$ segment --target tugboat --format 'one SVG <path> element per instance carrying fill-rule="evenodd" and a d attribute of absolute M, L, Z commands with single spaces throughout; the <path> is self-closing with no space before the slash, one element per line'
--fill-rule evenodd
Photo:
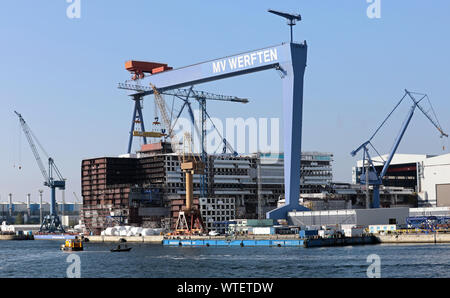
<path fill-rule="evenodd" d="M 118 247 L 114 249 L 109 250 L 112 252 L 127 252 L 131 250 L 133 248 L 131 247 L 127 247 L 127 245 L 124 246 L 126 247 L 121 248 L 121 247 L 119 244 Z"/>
<path fill-rule="evenodd" d="M 81 240 L 81 239 L 76 238 L 74 239 L 69 239 L 65 240 L 65 244 L 61 245 L 61 250 L 66 251 L 82 251 L 83 249 L 83 243 Z"/>

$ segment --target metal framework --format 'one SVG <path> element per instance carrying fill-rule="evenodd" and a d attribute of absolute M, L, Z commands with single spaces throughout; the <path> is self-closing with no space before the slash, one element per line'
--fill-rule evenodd
<path fill-rule="evenodd" d="M 423 112 L 423 113 L 437 129 L 439 131 L 441 138 L 449 136 L 445 133 L 444 133 L 438 121 L 433 120 L 432 117 L 418 104 L 423 100 L 429 97 L 425 94 L 411 92 L 405 89 L 405 94 L 376 130 L 372 136 L 355 150 L 350 153 L 354 157 L 359 151 L 363 150 L 363 165 L 366 169 L 365 173 L 362 173 L 360 177 L 360 182 L 369 185 L 373 185 L 373 195 L 372 208 L 380 208 L 380 198 L 379 189 L 383 178 L 386 174 L 392 160 L 414 114 L 416 108 Z M 386 161 L 384 161 L 382 169 L 380 173 L 377 172 L 373 161 L 369 153 L 369 146 L 373 148 L 378 155 L 381 156 L 372 144 L 372 140 L 386 122 L 397 108 L 407 96 L 412 100 L 413 104 L 410 109 Z M 414 95 L 418 95 L 422 97 L 418 101 Z"/>
<path fill-rule="evenodd" d="M 450 222 L 450 217 L 430 216 L 422 216 L 418 217 L 408 217 L 406 220 L 407 225 L 417 229 L 422 229 L 428 231 L 434 232 L 434 231 L 438 230 L 440 225 L 448 225 Z"/>
<path fill-rule="evenodd" d="M 19 118 L 20 123 L 33 153 L 39 168 L 45 180 L 43 184 L 51 189 L 51 197 L 50 214 L 44 217 L 40 228 L 40 232 L 65 232 L 56 211 L 56 188 L 65 189 L 65 180 L 62 176 L 59 170 L 55 164 L 53 158 L 49 157 L 44 149 L 32 132 L 28 125 L 19 112 L 14 111 Z M 34 141 L 36 142 L 42 151 L 48 158 L 48 173 L 47 173 Z M 55 180 L 54 175 L 55 173 L 58 179 L 59 180 Z"/>
<path fill-rule="evenodd" d="M 191 121 L 197 133 L 200 137 L 201 145 L 201 159 L 205 166 L 207 166 L 206 139 L 206 123 L 207 117 L 212 123 L 214 128 L 217 130 L 206 109 L 206 101 L 208 100 L 233 102 L 242 103 L 248 103 L 249 99 L 232 96 L 219 95 L 203 91 L 194 90 L 192 85 L 189 89 L 180 89 L 168 90 L 160 94 L 178 97 L 184 102 L 178 114 L 175 118 L 174 123 L 170 123 L 170 128 L 168 128 L 168 135 L 170 135 L 177 121 L 186 106 Z M 128 90 L 138 91 L 139 92 L 131 95 L 135 102 L 135 106 L 132 125 L 128 147 L 128 153 L 131 153 L 132 141 L 133 137 L 138 136 L 143 137 L 145 145 L 147 141 L 145 134 L 137 135 L 134 129 L 135 122 L 141 124 L 141 131 L 145 131 L 141 107 L 140 103 L 144 96 L 152 94 L 153 88 L 140 85 L 125 83 L 119 83 L 117 88 Z M 200 117 L 200 131 L 196 124 L 193 110 L 189 98 L 193 98 L 199 103 Z M 200 175 L 200 192 L 203 197 L 207 196 L 207 183 L 206 181 L 207 171 L 206 171 Z M 237 153 L 228 142 L 226 139 L 221 136 L 224 145 L 223 150 L 224 154 L 228 149 L 233 155 L 237 155 Z"/>
<path fill-rule="evenodd" d="M 310 210 L 299 204 L 300 192 L 300 172 L 303 104 L 303 81 L 307 58 L 307 46 L 306 41 L 299 44 L 292 40 L 288 43 L 255 50 L 179 68 L 155 73 L 143 78 L 144 85 L 156 86 L 159 93 L 163 93 L 167 91 L 252 73 L 273 69 L 278 71 L 282 80 L 282 93 L 284 128 L 284 171 L 285 193 L 285 205 L 267 213 L 266 217 L 273 219 L 286 219 L 288 211 L 299 210 Z M 154 90 L 147 90 L 147 94 L 153 94 Z M 300 20 L 301 16 L 296 16 L 292 19 Z"/>
<path fill-rule="evenodd" d="M 301 137 L 302 125 L 303 95 L 303 80 L 307 55 L 307 46 L 305 42 L 301 44 L 288 43 L 239 54 L 159 73 L 149 76 L 142 80 L 157 87 L 160 93 L 170 90 L 181 88 L 261 71 L 272 69 L 279 71 L 282 75 L 283 97 L 282 95 L 284 126 L 284 152 L 285 206 L 278 208 L 267 213 L 267 217 L 274 219 L 286 219 L 288 211 L 297 210 L 309 210 L 299 204 L 300 182 Z"/>

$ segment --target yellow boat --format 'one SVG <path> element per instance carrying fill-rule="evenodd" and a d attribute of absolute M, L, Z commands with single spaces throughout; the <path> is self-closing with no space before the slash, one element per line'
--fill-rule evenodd
<path fill-rule="evenodd" d="M 83 249 L 83 242 L 81 241 L 82 240 L 77 238 L 75 239 L 67 239 L 65 242 L 65 244 L 61 245 L 61 250 L 66 251 L 82 251 Z"/>

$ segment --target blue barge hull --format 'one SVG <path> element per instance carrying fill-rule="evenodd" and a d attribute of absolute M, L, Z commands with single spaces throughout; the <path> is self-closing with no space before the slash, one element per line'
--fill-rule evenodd
<path fill-rule="evenodd" d="M 65 234 L 45 234 L 39 235 L 33 235 L 35 240 L 62 240 L 71 239 L 75 239 L 75 235 Z"/>
<path fill-rule="evenodd" d="M 163 245 L 168 246 L 223 246 L 237 246 L 246 247 L 269 246 L 281 247 L 298 246 L 304 246 L 304 240 L 187 240 L 167 239 L 163 239 Z"/>

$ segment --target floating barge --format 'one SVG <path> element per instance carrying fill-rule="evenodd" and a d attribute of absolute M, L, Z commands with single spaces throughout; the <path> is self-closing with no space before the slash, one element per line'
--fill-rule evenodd
<path fill-rule="evenodd" d="M 198 239 L 194 240 L 186 239 L 163 239 L 163 245 L 168 246 L 202 246 L 207 247 L 212 246 L 231 247 L 229 246 L 252 247 L 262 246 L 283 247 L 295 247 L 304 246 L 304 240 L 301 239 L 297 240 L 280 240 L 282 239 L 274 240 L 257 239 L 251 240 L 202 240 Z"/>
<path fill-rule="evenodd" d="M 34 237 L 35 240 L 64 240 L 75 239 L 76 235 L 70 234 L 35 234 Z"/>

